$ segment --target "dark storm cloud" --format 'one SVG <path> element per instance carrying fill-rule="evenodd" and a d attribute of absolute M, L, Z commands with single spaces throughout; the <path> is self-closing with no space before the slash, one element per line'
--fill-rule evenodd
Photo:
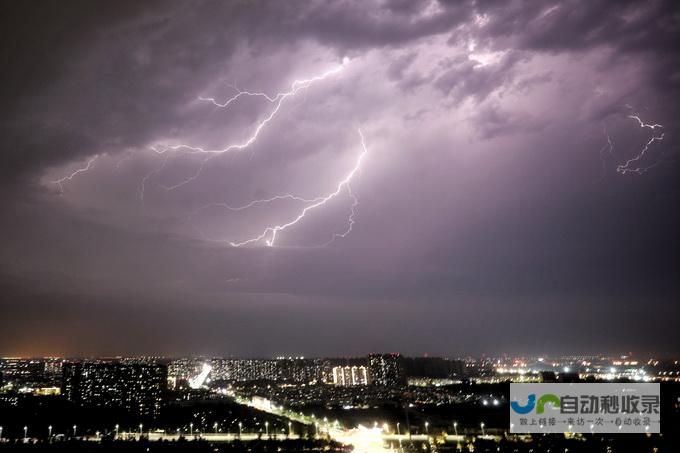
<path fill-rule="evenodd" d="M 112 152 L 125 147 L 142 145 L 158 130 L 181 120 L 176 106 L 195 97 L 199 89 L 227 63 L 236 46 L 251 43 L 262 52 L 275 45 L 295 46 L 298 40 L 310 39 L 332 46 L 338 51 L 375 46 L 394 45 L 449 30 L 466 17 L 470 11 L 462 7 L 451 8 L 426 19 L 383 8 L 377 4 L 308 2 L 175 2 L 169 3 L 139 2 L 74 2 L 64 5 L 59 2 L 38 3 L 9 4 L 4 14 L 5 30 L 13 30 L 12 35 L 3 41 L 1 51 L 8 71 L 2 86 L 6 107 L 2 112 L 6 128 L 2 142 L 6 158 L 2 169 L 4 180 L 51 165 L 115 145 Z M 62 108 L 69 105 L 66 115 Z"/>
<path fill-rule="evenodd" d="M 571 1 L 558 3 L 547 1 L 528 4 L 521 2 L 478 2 L 479 13 L 490 15 L 486 34 L 490 37 L 510 39 L 514 47 L 553 51 L 586 49 L 601 45 L 612 45 L 622 50 L 645 50 L 657 52 L 670 52 L 677 37 L 679 20 L 677 6 L 671 1 L 660 1 L 644 2 L 632 1 L 610 2 L 601 0 L 589 2 Z"/>
<path fill-rule="evenodd" d="M 441 3 L 441 10 L 426 16 L 421 9 L 398 2 L 373 3 L 351 2 L 259 2 L 255 4 L 221 2 L 173 3 L 167 4 L 126 2 L 72 3 L 66 7 L 54 1 L 39 5 L 10 3 L 3 15 L 7 30 L 18 30 L 3 42 L 4 67 L 8 68 L 2 88 L 5 101 L 3 144 L 6 156 L 3 177 L 8 178 L 82 155 L 91 155 L 93 148 L 139 146 L 159 129 L 179 120 L 175 106 L 190 99 L 227 61 L 237 42 L 263 42 L 263 52 L 273 41 L 311 39 L 335 48 L 338 52 L 384 46 L 398 46 L 411 41 L 448 32 L 453 33 L 452 42 L 464 35 L 457 27 L 470 24 L 478 14 L 489 14 L 489 24 L 471 34 L 475 39 L 499 41 L 496 47 L 547 51 L 580 50 L 608 44 L 622 51 L 650 51 L 657 57 L 650 63 L 658 77 L 677 86 L 679 79 L 673 44 L 678 38 L 678 15 L 672 2 L 631 3 L 613 6 L 610 2 L 576 2 L 555 7 L 552 3 L 482 2 L 474 5 L 463 2 Z M 452 62 L 453 67 L 436 75 L 435 85 L 456 99 L 466 96 L 483 97 L 508 79 L 520 53 L 516 52 L 504 57 L 502 67 L 473 72 L 471 61 Z M 405 76 L 404 87 L 424 83 L 423 76 L 393 72 L 392 76 Z M 64 102 L 69 104 L 68 119 L 61 114 Z"/>
<path fill-rule="evenodd" d="M 643 53 L 650 57 L 649 69 L 657 88 L 673 89 L 676 94 L 680 84 L 678 69 L 680 58 L 675 50 L 680 33 L 680 17 L 676 1 L 652 1 L 648 2 L 630 1 L 613 2 L 604 0 L 585 2 L 575 0 L 568 2 L 483 2 L 477 4 L 480 13 L 488 15 L 489 21 L 481 38 L 498 43 L 493 46 L 549 52 L 572 51 L 582 51 L 602 46 L 609 46 L 616 50 L 613 58 L 628 58 L 637 53 Z"/>
<path fill-rule="evenodd" d="M 73 2 L 71 7 L 64 8 L 62 2 L 50 1 L 36 4 L 21 2 L 8 2 L 3 5 L 2 29 L 6 31 L 0 44 L 0 57 L 4 68 L 0 90 L 3 100 L 3 108 L 0 114 L 4 127 L 1 139 L 3 153 L 2 180 L 13 179 L 48 164 L 67 160 L 94 146 L 96 142 L 76 127 L 81 117 L 69 125 L 68 121 L 50 122 L 43 112 L 50 108 L 43 96 L 62 75 L 69 63 L 80 56 L 87 42 L 102 27 L 111 27 L 143 11 L 133 2 L 109 3 Z"/>
<path fill-rule="evenodd" d="M 122 353 L 347 354 L 381 350 L 451 354 L 502 349 L 576 351 L 660 349 L 679 340 L 672 329 L 679 289 L 678 251 L 677 100 L 680 66 L 673 44 L 680 41 L 680 14 L 675 2 L 417 2 L 397 1 L 121 2 L 27 2 L 3 4 L 0 89 L 2 96 L 0 284 L 4 314 L 0 320 L 0 353 Z M 353 165 L 359 150 L 357 126 L 363 129 L 370 151 L 351 188 L 360 201 L 352 234 L 325 248 L 312 247 L 343 231 L 351 203 L 343 196 L 281 236 L 282 247 L 231 248 L 205 239 L 240 240 L 267 223 L 288 217 L 295 205 L 280 205 L 237 216 L 217 209 L 195 210 L 209 202 L 239 205 L 285 192 L 312 198 L 330 192 Z M 252 98 L 224 110 L 196 101 L 200 95 L 225 100 L 238 88 L 278 93 L 296 78 L 313 76 L 339 63 L 345 56 L 351 60 L 341 74 L 315 85 L 289 102 L 248 152 L 215 158 L 196 181 L 175 191 L 162 190 L 197 171 L 197 156 L 173 154 L 166 163 L 148 147 L 179 142 L 218 148 L 243 138 L 270 105 Z M 616 175 L 615 166 L 640 151 L 651 135 L 628 117 L 632 112 L 664 125 L 665 140 L 653 146 L 643 163 L 664 162 L 640 177 Z M 94 155 L 101 156 L 92 171 L 65 183 L 63 196 L 50 181 L 71 173 Z M 605 126 L 614 143 L 614 155 L 601 157 Z M 140 201 L 140 183 L 146 174 L 145 201 Z M 517 332 L 515 325 L 535 325 L 529 332 Z M 622 334 L 602 326 L 620 325 Z M 549 318 L 561 323 L 540 327 Z"/>

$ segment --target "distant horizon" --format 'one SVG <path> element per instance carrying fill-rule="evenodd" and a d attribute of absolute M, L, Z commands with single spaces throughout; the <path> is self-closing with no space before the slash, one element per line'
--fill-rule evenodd
<path fill-rule="evenodd" d="M 165 354 L 131 354 L 97 355 L 0 355 L 0 360 L 9 359 L 102 359 L 135 358 L 187 359 L 211 359 L 215 358 L 228 359 L 280 360 L 303 359 L 352 358 L 359 358 L 366 357 L 372 354 L 398 354 L 407 358 L 439 358 L 457 360 L 491 358 L 496 359 L 504 356 L 514 359 L 537 359 L 541 358 L 564 359 L 582 357 L 621 358 L 625 357 L 633 359 L 675 359 L 680 358 L 680 353 L 609 354 L 605 353 L 578 353 L 556 354 L 521 354 L 505 353 L 472 355 L 474 354 L 458 355 L 449 355 L 427 354 L 417 355 L 392 351 L 388 352 L 374 352 L 350 355 L 344 354 L 317 355 L 309 356 L 303 354 L 295 355 L 251 356 L 244 355 L 198 354 L 177 355 Z"/>

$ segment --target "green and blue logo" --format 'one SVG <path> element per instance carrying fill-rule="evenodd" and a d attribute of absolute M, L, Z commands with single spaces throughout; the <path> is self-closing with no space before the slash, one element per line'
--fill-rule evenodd
<path fill-rule="evenodd" d="M 518 401 L 511 401 L 511 409 L 517 413 L 523 415 L 527 414 L 536 409 L 536 414 L 543 414 L 545 410 L 545 405 L 549 403 L 555 408 L 560 407 L 560 398 L 554 394 L 543 394 L 537 401 L 536 394 L 528 394 L 527 402 L 525 405 L 521 405 Z"/>

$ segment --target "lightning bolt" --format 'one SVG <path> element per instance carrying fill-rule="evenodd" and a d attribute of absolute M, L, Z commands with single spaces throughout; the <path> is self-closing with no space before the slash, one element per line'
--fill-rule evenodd
<path fill-rule="evenodd" d="M 623 163 L 618 165 L 616 172 L 623 175 L 630 173 L 635 173 L 640 175 L 657 165 L 659 161 L 646 166 L 639 166 L 638 163 L 643 157 L 645 157 L 651 145 L 658 141 L 663 141 L 665 133 L 664 135 L 663 131 L 660 135 L 654 134 L 652 136 L 645 144 L 641 151 L 634 156 Z M 649 129 L 653 132 L 664 127 L 662 124 L 647 124 L 637 115 L 629 115 L 628 117 L 635 120 L 641 128 L 645 128 Z"/>
<path fill-rule="evenodd" d="M 654 130 L 658 128 L 663 128 L 664 126 L 660 124 L 648 124 L 643 122 L 638 115 L 629 115 L 628 117 L 637 121 L 641 128 L 650 128 L 648 129 Z"/>
<path fill-rule="evenodd" d="M 237 100 L 241 97 L 247 96 L 254 97 L 262 97 L 271 103 L 278 101 L 286 93 L 279 93 L 274 96 L 270 96 L 263 92 L 257 92 L 243 91 L 239 90 L 236 86 L 231 85 L 229 86 L 237 91 L 237 93 L 226 101 L 222 103 L 218 102 L 215 98 L 209 97 L 199 97 L 198 100 L 212 103 L 214 106 L 221 108 L 225 108 Z"/>
<path fill-rule="evenodd" d="M 271 95 L 264 92 L 240 90 L 234 86 L 236 93 L 223 102 L 211 97 L 198 97 L 199 101 L 211 103 L 218 108 L 227 108 L 241 98 L 252 97 L 265 99 L 273 107 L 254 126 L 248 137 L 241 141 L 229 144 L 221 148 L 212 149 L 186 144 L 167 145 L 163 144 L 151 146 L 151 150 L 163 157 L 161 164 L 150 171 L 142 178 L 139 191 L 140 201 L 144 204 L 146 188 L 151 178 L 163 172 L 170 158 L 174 153 L 197 154 L 204 155 L 196 172 L 184 180 L 172 185 L 159 185 L 169 191 L 178 188 L 198 178 L 208 162 L 215 157 L 228 153 L 241 151 L 255 143 L 262 132 L 281 110 L 286 100 L 317 83 L 337 74 L 345 68 L 350 61 L 346 56 L 340 65 L 310 78 L 294 80 L 288 90 Z M 229 240 L 228 244 L 234 247 L 241 247 L 262 242 L 267 246 L 273 247 L 279 234 L 301 222 L 315 211 L 320 209 L 334 199 L 345 193 L 351 201 L 347 224 L 342 232 L 334 233 L 329 241 L 322 245 L 328 245 L 339 239 L 347 237 L 354 227 L 359 201 L 352 189 L 351 182 L 360 169 L 368 150 L 363 133 L 359 128 L 361 150 L 353 167 L 336 185 L 334 190 L 326 195 L 313 198 L 307 198 L 287 193 L 252 201 L 239 207 L 223 203 L 210 203 L 197 209 L 189 215 L 190 219 L 209 208 L 222 208 L 234 212 L 244 211 L 259 206 L 284 201 L 298 202 L 303 206 L 282 223 L 266 226 L 261 232 L 239 242 Z M 99 156 L 95 155 L 85 166 L 60 179 L 52 182 L 59 185 L 63 192 L 62 183 L 72 179 L 78 174 L 89 170 Z M 132 157 L 132 153 L 116 163 L 118 169 L 122 162 Z"/>
<path fill-rule="evenodd" d="M 347 227 L 344 232 L 340 233 L 336 233 L 332 236 L 330 240 L 323 244 L 324 247 L 329 245 L 333 243 L 337 239 L 344 238 L 350 234 L 355 223 L 356 209 L 358 205 L 358 199 L 353 192 L 349 183 L 347 185 L 347 191 L 349 196 L 352 200 L 352 203 L 350 207 L 350 214 L 348 218 Z"/>
<path fill-rule="evenodd" d="M 219 149 L 208 149 L 201 147 L 184 144 L 151 146 L 152 150 L 159 154 L 163 154 L 172 151 L 184 151 L 189 154 L 204 154 L 208 156 L 203 158 L 196 172 L 189 177 L 173 185 L 166 185 L 160 186 L 167 190 L 174 190 L 195 180 L 200 176 L 207 163 L 214 157 L 227 153 L 240 151 L 247 148 L 255 142 L 264 129 L 275 117 L 286 99 L 293 97 L 301 91 L 320 81 L 337 74 L 345 68 L 350 62 L 349 58 L 345 57 L 341 64 L 321 74 L 305 79 L 294 80 L 288 91 L 271 96 L 261 92 L 239 91 L 225 102 L 221 103 L 214 98 L 204 97 L 198 97 L 199 100 L 211 103 L 220 108 L 226 108 L 241 97 L 262 97 L 274 105 L 271 111 L 257 124 L 248 138 L 243 141 L 231 144 Z"/>
<path fill-rule="evenodd" d="M 229 245 L 236 247 L 240 247 L 260 242 L 264 242 L 268 247 L 273 247 L 279 233 L 301 222 L 310 212 L 323 206 L 338 196 L 345 191 L 352 200 L 351 212 L 348 218 L 348 226 L 344 232 L 334 234 L 332 239 L 324 245 L 329 244 L 338 238 L 344 238 L 351 232 L 355 221 L 356 208 L 358 204 L 358 200 L 352 191 L 350 183 L 354 177 L 359 171 L 363 161 L 368 151 L 362 131 L 359 128 L 358 132 L 360 136 L 362 150 L 351 170 L 338 182 L 334 191 L 325 196 L 310 200 L 306 200 L 309 204 L 292 216 L 291 219 L 279 224 L 265 227 L 262 232 L 250 238 L 240 242 L 229 241 Z M 290 198 L 302 201 L 306 201 L 304 199 L 287 195 L 282 195 L 268 199 L 256 200 L 238 208 L 228 208 L 232 210 L 239 210 L 246 209 L 255 205 L 269 202 L 285 198 Z"/>
<path fill-rule="evenodd" d="M 291 194 L 285 194 L 281 195 L 277 195 L 266 199 L 255 200 L 241 206 L 234 206 L 224 203 L 210 203 L 196 209 L 190 216 L 191 218 L 197 215 L 203 210 L 215 207 L 222 208 L 236 212 L 245 210 L 260 204 L 266 204 L 281 200 L 291 200 L 306 203 L 311 203 L 322 200 L 322 197 L 311 199 L 295 196 Z"/>
<path fill-rule="evenodd" d="M 143 206 L 144 204 L 144 200 L 147 181 L 153 176 L 161 172 L 165 167 L 168 161 L 169 156 L 165 156 L 160 166 L 156 169 L 152 170 L 143 177 L 140 186 L 140 200 Z"/>
<path fill-rule="evenodd" d="M 50 182 L 59 186 L 60 192 L 62 195 L 64 192 L 63 183 L 70 181 L 76 176 L 81 173 L 87 172 L 93 167 L 96 160 L 98 159 L 99 155 L 95 155 L 95 156 L 89 159 L 85 167 L 79 168 L 74 171 L 66 176 L 56 180 L 50 181 Z"/>

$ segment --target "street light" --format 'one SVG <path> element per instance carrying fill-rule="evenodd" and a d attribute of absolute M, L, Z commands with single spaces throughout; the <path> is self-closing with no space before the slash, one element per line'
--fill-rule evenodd
<path fill-rule="evenodd" d="M 193 422 L 191 422 L 190 425 L 190 436 L 193 436 Z"/>
<path fill-rule="evenodd" d="M 143 424 L 140 423 L 139 426 L 139 434 L 141 438 L 143 431 Z"/>
<path fill-rule="evenodd" d="M 73 427 L 73 437 L 76 437 L 77 427 L 78 426 L 74 424 Z"/>
<path fill-rule="evenodd" d="M 400 451 L 402 450 L 402 441 L 400 431 L 400 422 L 397 422 L 396 424 L 396 428 L 397 432 L 399 445 Z"/>
<path fill-rule="evenodd" d="M 115 437 L 118 437 L 119 431 L 119 424 L 116 424 L 115 427 Z"/>
<path fill-rule="evenodd" d="M 288 424 L 288 436 L 290 437 L 292 434 L 292 422 L 289 421 Z"/>
<path fill-rule="evenodd" d="M 242 422 L 240 422 L 238 423 L 239 429 L 239 439 L 241 439 L 242 433 Z"/>
<path fill-rule="evenodd" d="M 48 438 L 51 438 L 52 436 L 52 425 L 49 425 L 48 428 Z"/>
<path fill-rule="evenodd" d="M 2 438 L 3 427 L 1 426 L 0 426 L 0 441 Z"/>
<path fill-rule="evenodd" d="M 484 429 L 485 425 L 482 421 L 480 425 L 481 426 L 482 436 L 485 436 L 485 432 Z"/>
<path fill-rule="evenodd" d="M 217 432 L 218 424 L 216 421 L 213 426 L 214 430 L 215 435 Z"/>
<path fill-rule="evenodd" d="M 453 423 L 454 431 L 456 436 L 458 435 L 457 428 L 457 422 L 455 422 Z"/>
<path fill-rule="evenodd" d="M 24 440 L 26 443 L 27 439 L 27 433 L 28 427 L 26 426 L 24 426 Z"/>
<path fill-rule="evenodd" d="M 429 438 L 429 422 L 426 421 L 425 424 L 426 434 Z"/>
<path fill-rule="evenodd" d="M 269 422 L 267 421 L 265 421 L 266 436 L 269 437 L 269 428 L 268 430 Z"/>

